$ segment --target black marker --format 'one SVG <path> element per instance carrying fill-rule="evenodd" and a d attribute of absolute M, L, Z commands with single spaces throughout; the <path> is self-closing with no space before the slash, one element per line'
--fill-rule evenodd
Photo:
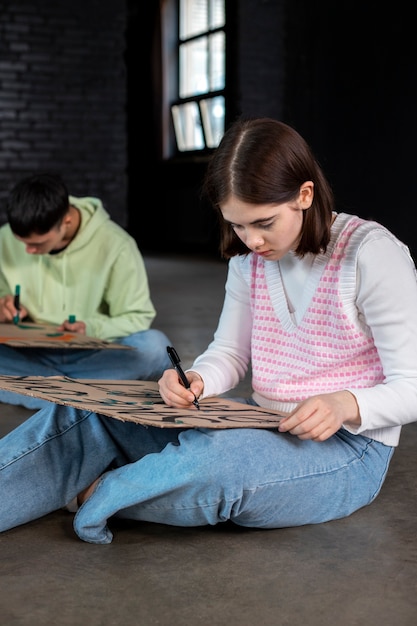
<path fill-rule="evenodd" d="M 185 374 L 180 365 L 180 359 L 178 354 L 174 348 L 167 346 L 167 351 L 172 364 L 174 368 L 177 372 L 180 378 L 186 389 L 190 389 L 190 384 Z M 198 400 L 194 394 L 194 399 L 193 403 L 196 407 L 196 408 L 200 410 L 200 406 Z"/>

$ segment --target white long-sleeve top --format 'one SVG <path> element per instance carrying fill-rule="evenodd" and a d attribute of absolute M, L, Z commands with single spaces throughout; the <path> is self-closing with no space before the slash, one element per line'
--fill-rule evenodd
<path fill-rule="evenodd" d="M 406 247 L 381 226 L 363 238 L 355 258 L 354 277 L 357 295 L 355 305 L 358 318 L 371 332 L 383 367 L 384 381 L 372 387 L 349 389 L 355 395 L 360 411 L 361 425 L 355 429 L 348 428 L 351 432 L 365 435 L 389 445 L 398 445 L 402 425 L 417 420 L 417 284 L 415 267 Z M 213 340 L 204 353 L 198 357 L 189 369 L 198 372 L 204 381 L 203 397 L 222 394 L 234 388 L 247 372 L 251 357 L 252 315 L 248 279 L 250 255 L 232 257 L 229 263 L 223 308 Z M 321 276 L 318 266 L 324 267 L 325 255 L 307 255 L 301 259 L 290 253 L 279 261 L 266 261 L 271 288 L 270 295 L 272 301 L 278 303 L 285 322 L 296 324 L 302 319 Z M 297 404 L 281 402 L 278 397 L 274 402 L 257 393 L 254 398 L 261 406 L 287 412 L 293 410 Z M 345 225 L 353 216 L 338 214 L 332 226 L 332 244 Z"/>

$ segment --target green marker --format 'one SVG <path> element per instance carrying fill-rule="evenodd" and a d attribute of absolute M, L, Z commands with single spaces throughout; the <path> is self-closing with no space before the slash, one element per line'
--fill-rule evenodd
<path fill-rule="evenodd" d="M 20 302 L 20 285 L 17 284 L 15 288 L 14 305 L 17 312 L 13 319 L 13 324 L 18 324 L 19 320 Z"/>
<path fill-rule="evenodd" d="M 75 323 L 76 321 L 76 316 L 74 315 L 69 315 L 68 322 L 71 323 Z"/>

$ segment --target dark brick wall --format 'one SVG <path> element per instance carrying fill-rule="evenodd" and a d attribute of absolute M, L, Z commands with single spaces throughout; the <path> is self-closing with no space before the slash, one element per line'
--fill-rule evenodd
<path fill-rule="evenodd" d="M 129 229 L 143 250 L 158 251 L 217 250 L 217 233 L 212 214 L 202 212 L 198 195 L 205 163 L 160 163 L 158 153 L 162 125 L 159 118 L 160 78 L 154 56 L 153 26 L 161 3 L 155 0 L 0 0 L 0 224 L 4 219 L 4 201 L 10 188 L 20 177 L 39 169 L 57 169 L 65 178 L 73 195 L 98 195 L 114 219 Z M 415 202 L 413 188 L 417 135 L 415 63 L 417 51 L 412 4 L 381 5 L 374 0 L 338 3 L 331 0 L 228 0 L 228 82 L 229 120 L 238 115 L 271 115 L 292 124 L 309 140 L 334 187 L 338 209 L 379 220 L 408 244 L 417 259 L 417 237 L 413 224 Z M 154 195 L 151 205 L 142 203 L 146 191 Z"/>
<path fill-rule="evenodd" d="M 57 170 L 65 179 L 72 195 L 93 195 L 101 198 L 105 206 L 114 219 L 123 226 L 127 223 L 127 191 L 126 72 L 124 55 L 125 51 L 126 13 L 125 3 L 121 0 L 0 0 L 0 224 L 5 222 L 5 199 L 11 186 L 21 178 L 38 170 Z"/>

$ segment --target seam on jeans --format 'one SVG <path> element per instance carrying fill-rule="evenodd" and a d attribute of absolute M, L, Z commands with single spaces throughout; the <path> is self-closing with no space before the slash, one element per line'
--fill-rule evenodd
<path fill-rule="evenodd" d="M 81 412 L 86 413 L 83 417 L 75 422 L 71 423 L 71 425 L 58 432 L 53 435 L 50 435 L 40 443 L 39 442 L 34 445 L 26 450 L 21 452 L 18 456 L 15 457 L 5 464 L 0 465 L 0 471 L 8 467 L 17 461 L 36 450 L 42 447 L 47 443 L 52 440 L 66 433 L 90 416 L 94 412 L 83 410 L 78 410 Z"/>

